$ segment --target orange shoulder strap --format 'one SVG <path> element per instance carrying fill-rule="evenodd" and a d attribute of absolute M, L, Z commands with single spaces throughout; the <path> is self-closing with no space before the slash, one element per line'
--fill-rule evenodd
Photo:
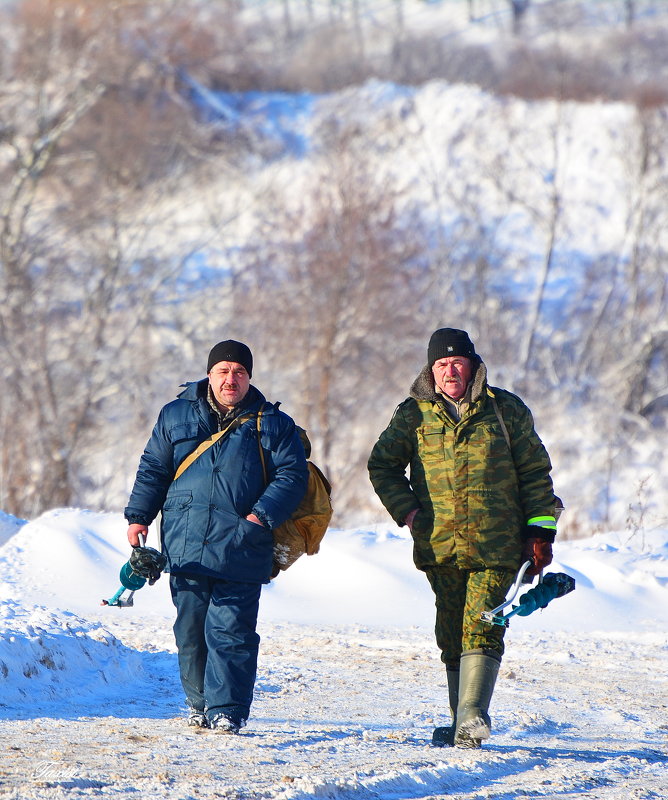
<path fill-rule="evenodd" d="M 227 427 L 206 439 L 199 444 L 196 449 L 189 454 L 179 465 L 175 473 L 173 480 L 179 478 L 188 467 L 214 444 L 230 431 L 233 427 L 237 427 L 249 420 L 253 418 L 252 414 L 236 417 Z"/>

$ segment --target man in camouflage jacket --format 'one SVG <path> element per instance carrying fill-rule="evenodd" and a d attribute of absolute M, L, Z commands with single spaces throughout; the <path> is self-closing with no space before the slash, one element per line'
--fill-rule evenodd
<path fill-rule="evenodd" d="M 409 527 L 414 541 L 414 560 L 418 569 L 425 571 L 436 596 L 436 637 L 447 672 L 453 726 L 435 729 L 433 744 L 478 747 L 492 727 L 487 713 L 504 647 L 505 628 L 481 621 L 480 613 L 502 604 L 520 566 L 526 559 L 533 562 L 526 575 L 536 574 L 552 561 L 551 543 L 556 534 L 555 505 L 549 457 L 534 428 L 531 412 L 516 394 L 488 386 L 486 368 L 465 331 L 445 327 L 434 332 L 428 345 L 428 362 L 411 387 L 410 397 L 399 405 L 388 427 L 380 436 L 367 463 L 373 487 L 395 522 Z"/>

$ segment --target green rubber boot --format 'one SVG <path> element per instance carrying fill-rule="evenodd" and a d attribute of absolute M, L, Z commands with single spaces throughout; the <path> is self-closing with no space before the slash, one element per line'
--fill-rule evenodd
<path fill-rule="evenodd" d="M 451 726 L 438 727 L 434 729 L 432 740 L 432 744 L 438 747 L 453 746 L 454 742 L 457 710 L 458 704 L 460 672 L 459 668 L 446 667 L 450 711 L 453 721 Z"/>
<path fill-rule="evenodd" d="M 462 653 L 460 673 L 459 694 L 454 742 L 455 746 L 462 748 L 480 748 L 482 740 L 489 738 L 491 731 L 491 722 L 488 711 L 500 665 L 500 658 L 473 651 Z"/>

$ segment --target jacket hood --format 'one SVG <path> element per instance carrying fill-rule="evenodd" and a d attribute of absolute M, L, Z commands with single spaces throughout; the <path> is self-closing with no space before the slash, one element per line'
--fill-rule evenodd
<path fill-rule="evenodd" d="M 442 396 L 436 389 L 431 367 L 427 364 L 422 369 L 410 388 L 410 397 L 416 400 L 424 400 L 434 402 L 439 401 Z M 471 383 L 471 402 L 477 402 L 483 394 L 487 384 L 487 371 L 484 363 L 479 357 L 473 363 L 474 372 Z"/>

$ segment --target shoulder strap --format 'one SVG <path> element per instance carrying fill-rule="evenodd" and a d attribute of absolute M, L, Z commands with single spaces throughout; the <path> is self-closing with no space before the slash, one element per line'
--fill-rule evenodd
<path fill-rule="evenodd" d="M 189 454 L 179 465 L 175 473 L 173 480 L 175 480 L 182 475 L 188 467 L 214 444 L 230 431 L 231 429 L 239 426 L 253 417 L 252 414 L 238 416 L 224 429 L 211 436 L 199 444 L 196 449 Z"/>
<path fill-rule="evenodd" d="M 257 437 L 260 458 L 262 466 L 263 475 L 265 486 L 268 482 L 264 451 L 261 444 L 261 419 L 265 406 L 264 402 L 259 409 L 256 419 Z"/>
<path fill-rule="evenodd" d="M 497 401 L 493 393 L 488 392 L 490 398 L 496 415 L 502 429 L 503 434 L 507 444 L 512 451 L 510 437 L 504 420 L 502 415 Z"/>

